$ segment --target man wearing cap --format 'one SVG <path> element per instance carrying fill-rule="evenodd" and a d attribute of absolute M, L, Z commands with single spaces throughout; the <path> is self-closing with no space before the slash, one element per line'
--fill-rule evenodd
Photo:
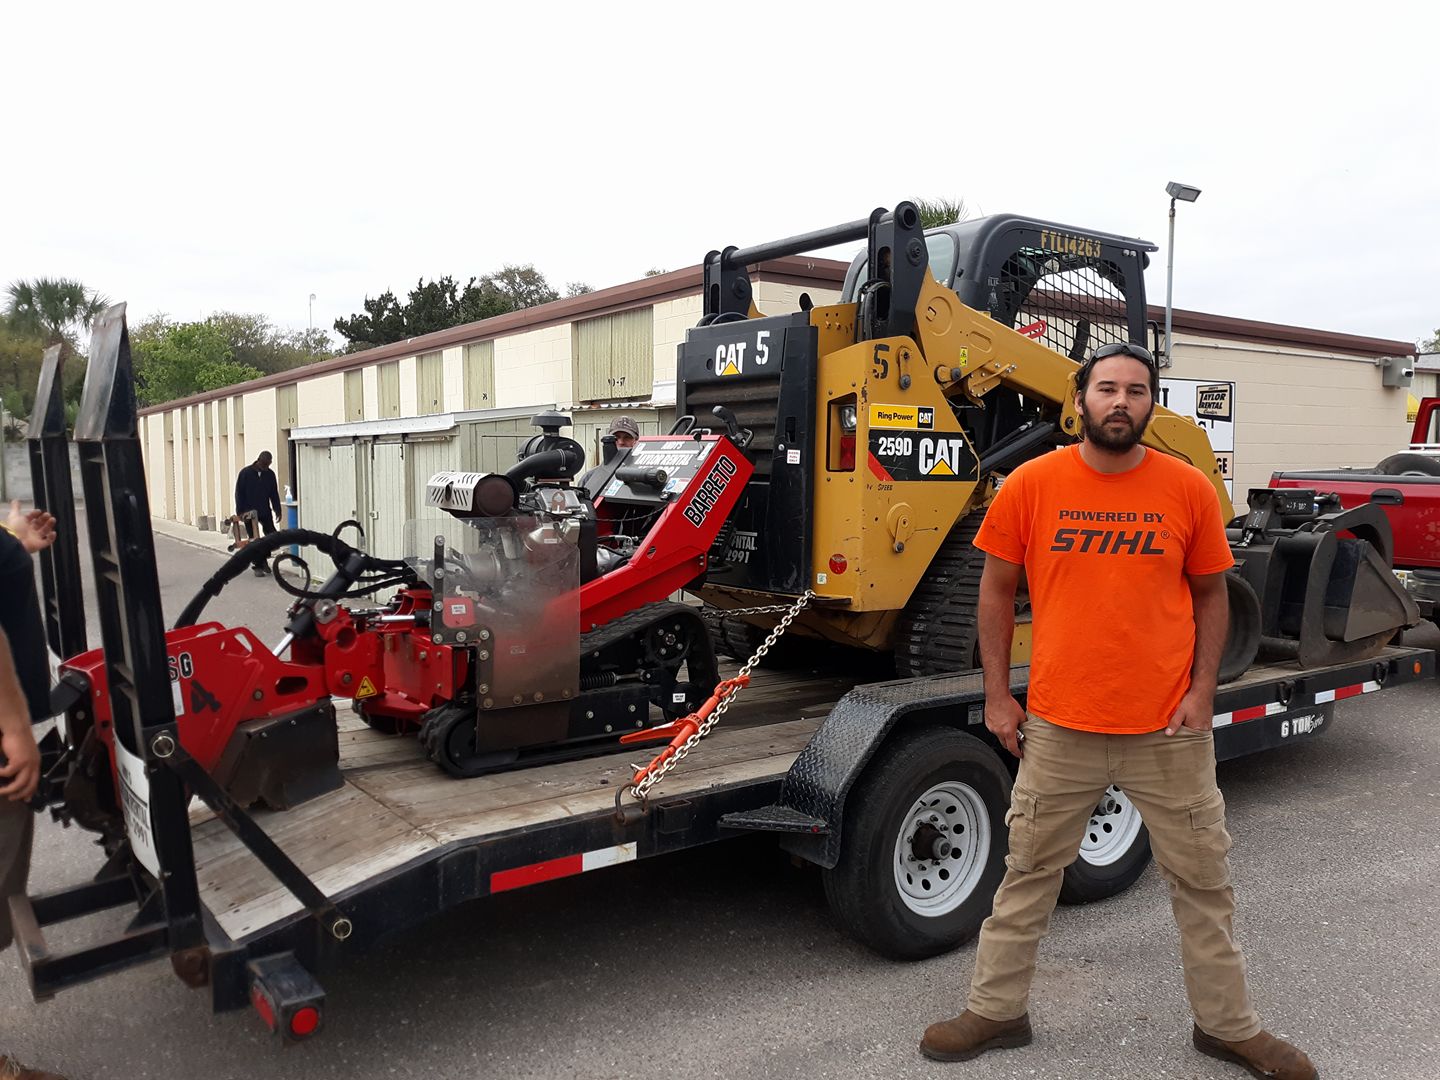
<path fill-rule="evenodd" d="M 1233 934 L 1234 899 L 1227 856 L 1231 844 L 1216 778 L 1212 723 L 1219 662 L 1228 623 L 1225 571 L 1233 564 L 1216 491 L 1198 468 L 1140 445 L 1158 394 L 1158 366 L 1144 347 L 1123 341 L 1098 348 L 1077 373 L 1075 405 L 1082 422 L 1083 440 L 1027 462 L 1009 474 L 988 510 L 974 544 L 986 553 L 978 606 L 987 727 L 1019 763 L 1009 815 L 1008 869 L 980 935 L 967 1008 L 959 1017 L 929 1026 L 920 1047 L 932 1060 L 957 1061 L 1032 1041 L 1028 1004 L 1038 948 L 1060 891 L 1064 869 L 1075 859 L 1094 808 L 1111 785 L 1119 786 L 1142 814 L 1179 929 L 1185 984 L 1194 1018 L 1191 1042 L 1202 1054 L 1238 1064 L 1259 1078 L 1314 1080 L 1317 1072 L 1304 1052 L 1263 1030 L 1250 998 L 1245 962 Z M 1016 590 L 1023 570 L 1033 611 L 1033 642 L 1027 708 L 1022 708 L 1008 685 Z M 1124 526 L 1105 533 L 1069 527 L 1098 513 Z"/>
<path fill-rule="evenodd" d="M 627 415 L 616 416 L 609 426 L 607 436 L 613 437 L 616 450 L 625 450 L 636 446 L 640 432 L 637 423 Z M 579 482 L 579 486 L 584 488 L 592 499 L 600 494 L 591 484 L 598 482 L 601 473 L 606 472 L 608 463 L 603 461 L 586 472 Z"/>

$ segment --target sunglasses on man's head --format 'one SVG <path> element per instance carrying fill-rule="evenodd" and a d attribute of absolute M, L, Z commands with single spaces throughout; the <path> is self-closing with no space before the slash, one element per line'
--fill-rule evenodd
<path fill-rule="evenodd" d="M 1143 346 L 1128 342 L 1116 342 L 1099 347 L 1091 354 L 1088 363 L 1092 365 L 1100 360 L 1119 355 L 1129 356 L 1140 361 L 1153 368 L 1156 362 L 1151 352 Z"/>

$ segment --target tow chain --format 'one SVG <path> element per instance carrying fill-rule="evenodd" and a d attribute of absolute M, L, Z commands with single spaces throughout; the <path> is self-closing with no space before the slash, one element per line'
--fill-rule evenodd
<path fill-rule="evenodd" d="M 778 604 L 730 609 L 726 609 L 709 606 L 702 608 L 700 614 L 702 619 L 712 621 L 719 621 L 729 617 L 738 617 L 786 612 L 790 610 L 791 605 Z"/>
<path fill-rule="evenodd" d="M 747 613 L 783 611 L 784 615 L 734 677 L 720 681 L 709 699 L 697 710 L 675 724 L 679 730 L 667 747 L 648 764 L 636 772 L 628 789 L 617 791 L 616 803 L 619 808 L 621 794 L 626 790 L 643 804 L 652 788 L 680 763 L 689 753 L 718 723 L 741 689 L 748 686 L 752 669 L 761 661 L 815 595 L 812 590 L 807 589 L 792 605 L 773 605 L 765 608 L 739 609 Z M 736 611 L 725 611 L 727 615 L 740 613 Z"/>

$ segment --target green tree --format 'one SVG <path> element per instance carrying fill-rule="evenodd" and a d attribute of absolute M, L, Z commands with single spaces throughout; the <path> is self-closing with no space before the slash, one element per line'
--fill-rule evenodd
<path fill-rule="evenodd" d="M 44 338 L 47 344 L 62 344 L 73 349 L 76 335 L 88 331 L 92 320 L 109 306 L 109 300 L 73 279 L 37 278 L 12 282 L 8 287 L 7 316 L 12 326 L 21 331 Z"/>
<path fill-rule="evenodd" d="M 35 392 L 46 342 L 43 336 L 16 328 L 8 318 L 0 318 L 0 385 L 3 389 L 3 404 L 11 415 L 24 419 L 29 417 L 33 410 Z"/>
<path fill-rule="evenodd" d="M 110 300 L 73 278 L 41 278 L 12 281 L 7 289 L 5 321 L 12 333 L 33 343 L 22 348 L 33 364 L 33 368 L 27 367 L 28 377 L 21 374 L 13 363 L 10 370 L 11 378 L 23 380 L 22 393 L 31 404 L 44 348 L 54 344 L 61 344 L 64 367 L 64 397 L 72 405 L 78 403 L 84 376 L 84 364 L 72 358 L 83 356 L 82 335 L 87 335 L 92 320 L 109 306 Z"/>
<path fill-rule="evenodd" d="M 287 331 L 274 326 L 265 315 L 220 311 L 207 316 L 206 323 L 217 327 L 224 333 L 236 362 L 252 366 L 267 374 L 288 370 L 327 357 L 333 353 L 333 344 L 325 330 Z"/>
<path fill-rule="evenodd" d="M 334 329 L 347 341 L 345 352 L 354 352 L 505 314 L 511 311 L 552 301 L 560 297 L 540 272 L 530 265 L 506 265 L 498 271 L 480 278 L 471 277 L 463 288 L 449 275 L 427 283 L 422 277 L 402 305 L 390 290 L 375 298 L 365 297 L 363 312 L 334 321 Z"/>
<path fill-rule="evenodd" d="M 1419 351 L 1429 353 L 1440 352 L 1440 329 L 1437 329 L 1430 339 L 1424 342 L 1419 345 Z"/>
<path fill-rule="evenodd" d="M 935 228 L 965 220 L 970 216 L 970 212 L 963 198 L 959 199 L 932 199 L 916 198 L 911 200 L 916 206 L 920 215 L 922 229 Z"/>
<path fill-rule="evenodd" d="M 565 296 L 568 298 L 588 294 L 595 291 L 594 287 L 584 282 L 568 282 L 565 287 Z"/>
<path fill-rule="evenodd" d="M 173 323 L 165 315 L 156 315 L 131 329 L 130 340 L 137 386 L 137 396 L 141 405 L 155 405 L 194 394 L 219 389 L 262 376 L 263 372 L 255 366 L 238 362 L 224 328 L 213 321 Z"/>

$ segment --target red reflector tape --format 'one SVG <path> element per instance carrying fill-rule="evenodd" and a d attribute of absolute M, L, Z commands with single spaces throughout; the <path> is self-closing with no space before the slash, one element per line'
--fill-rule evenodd
<path fill-rule="evenodd" d="M 637 856 L 637 844 L 631 843 L 552 859 L 491 873 L 490 892 L 494 894 L 577 874 L 602 867 L 635 860 Z"/>
<path fill-rule="evenodd" d="M 1369 681 L 1344 687 L 1333 690 L 1320 692 L 1315 695 L 1316 704 L 1341 700 L 1371 692 L 1379 689 L 1379 683 L 1374 681 Z"/>
<path fill-rule="evenodd" d="M 1265 705 L 1246 708 L 1229 713 L 1215 715 L 1212 722 L 1214 727 L 1220 727 L 1256 719 L 1269 715 L 1273 715 L 1285 711 L 1285 707 L 1279 703 L 1270 703 Z"/>

